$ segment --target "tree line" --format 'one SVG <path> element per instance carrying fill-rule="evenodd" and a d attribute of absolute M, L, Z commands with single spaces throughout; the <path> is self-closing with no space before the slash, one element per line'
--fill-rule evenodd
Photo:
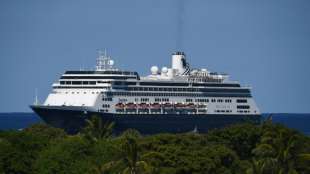
<path fill-rule="evenodd" d="M 99 117 L 93 116 L 79 134 L 73 135 L 68 135 L 61 129 L 51 127 L 45 124 L 36 124 L 21 131 L 0 131 L 0 174 L 85 174 L 201 174 L 310 174 L 310 138 L 297 131 L 278 124 L 274 124 L 266 120 L 261 126 L 248 123 L 234 125 L 221 129 L 216 129 L 204 134 L 193 133 L 173 134 L 160 134 L 148 136 L 142 136 L 138 131 L 130 129 L 117 136 L 113 135 L 113 123 L 105 123 Z"/>

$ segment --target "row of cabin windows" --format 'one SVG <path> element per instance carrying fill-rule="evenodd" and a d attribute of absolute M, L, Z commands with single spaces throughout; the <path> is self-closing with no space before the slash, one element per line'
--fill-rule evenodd
<path fill-rule="evenodd" d="M 169 102 L 169 98 L 155 98 L 155 102 L 162 102 L 160 101 L 165 102 Z"/>
<path fill-rule="evenodd" d="M 120 90 L 137 91 L 159 91 L 176 92 L 215 92 L 232 93 L 250 93 L 250 90 L 248 89 L 244 89 L 240 88 L 232 89 L 214 88 L 166 88 L 148 87 L 118 87 L 114 86 L 113 89 Z"/>
<path fill-rule="evenodd" d="M 217 102 L 219 103 L 223 103 L 221 102 L 225 101 L 225 103 L 230 103 L 233 101 L 230 99 L 224 99 L 226 100 L 220 99 L 210 99 L 210 101 L 213 103 Z M 169 102 L 169 98 L 155 98 L 155 102 Z M 238 105 L 237 108 L 240 109 L 248 109 L 251 107 L 248 105 Z M 208 103 L 209 101 L 209 99 L 195 99 L 195 102 L 206 102 Z M 141 102 L 148 102 L 149 100 L 149 98 L 141 98 Z M 112 101 L 112 98 L 110 97 L 108 98 L 104 98 L 101 100 L 106 101 Z M 184 101 L 189 102 L 193 102 L 193 99 L 188 99 L 188 98 Z M 93 94 L 99 94 L 98 90 L 97 92 L 90 92 Z M 71 92 L 73 94 L 78 94 L 81 92 Z M 247 100 L 245 99 L 237 99 L 237 102 L 238 104 L 238 100 Z M 82 93 L 87 94 L 87 92 L 84 92 Z M 68 92 L 64 92 L 67 94 L 70 92 Z M 101 94 L 104 92 L 100 92 Z M 136 100 L 138 100 L 137 97 Z"/>
<path fill-rule="evenodd" d="M 251 97 L 251 95 L 249 94 L 243 93 L 245 94 L 230 94 L 222 93 L 224 94 L 218 93 L 209 94 L 207 93 L 144 93 L 126 92 L 109 92 L 108 95 L 112 95 L 127 96 L 158 96 L 175 97 Z"/>
<path fill-rule="evenodd" d="M 86 79 L 117 79 L 121 80 L 132 79 L 139 79 L 139 77 L 135 76 L 63 76 L 59 79 L 79 79 L 77 80 Z"/>
<path fill-rule="evenodd" d="M 226 103 L 230 103 L 233 101 L 230 99 L 224 99 L 226 100 L 220 99 L 215 100 L 217 99 L 211 99 L 211 102 L 215 103 L 216 102 L 220 103 L 224 102 Z M 195 99 L 196 102 L 209 102 L 209 99 Z"/>
<path fill-rule="evenodd" d="M 141 102 L 148 102 L 149 100 L 149 98 L 141 98 Z"/>
<path fill-rule="evenodd" d="M 247 99 L 237 99 L 237 103 L 247 103 Z"/>
<path fill-rule="evenodd" d="M 194 100 L 190 99 L 186 99 L 186 102 L 192 102 Z"/>
<path fill-rule="evenodd" d="M 187 90 L 186 89 L 193 89 L 191 88 L 157 88 L 139 87 L 124 87 L 129 90 L 133 90 L 154 91 L 189 91 Z M 96 81 L 60 81 L 60 84 L 63 85 L 95 85 L 96 83 Z M 203 86 L 216 87 L 240 87 L 240 85 L 234 85 L 220 84 L 214 85 L 209 84 Z M 114 85 L 135 85 L 138 83 L 134 82 L 126 82 L 116 81 L 115 83 L 114 81 Z M 179 85 L 173 84 L 162 84 L 164 85 L 152 84 L 155 86 L 188 86 L 190 85 L 183 83 L 185 84 L 177 84 Z M 144 82 L 140 82 L 140 85 L 143 85 L 147 86 Z M 125 88 L 123 87 L 119 87 L 115 86 L 114 89 Z M 202 85 L 197 85 L 193 84 L 193 86 L 200 86 Z M 99 80 L 98 83 L 100 83 Z M 65 77 L 68 78 L 70 77 Z M 190 91 L 192 90 L 188 90 Z"/>
<path fill-rule="evenodd" d="M 217 99 L 211 99 L 211 102 L 221 102 L 225 101 L 225 103 L 230 103 L 233 101 L 230 99 L 224 99 L 226 100 L 221 99 L 215 100 Z M 155 102 L 169 102 L 169 98 L 155 98 L 155 100 L 154 98 Z M 209 102 L 209 99 L 195 99 L 195 102 Z M 148 102 L 150 101 L 149 98 L 141 98 L 140 101 L 143 102 Z M 185 99 L 185 102 L 193 102 L 193 99 L 187 99 L 189 98 Z M 107 99 L 111 99 L 109 100 L 103 100 L 106 101 L 112 101 L 112 98 L 105 98 Z M 135 102 L 138 102 L 139 100 L 139 98 L 135 98 Z M 246 107 L 247 109 L 247 106 L 240 106 L 242 107 Z M 119 99 L 120 101 L 122 100 L 120 99 Z M 239 105 L 238 107 L 240 107 Z M 127 99 L 126 100 L 127 102 Z"/>
<path fill-rule="evenodd" d="M 113 101 L 113 99 L 111 98 L 102 98 L 102 101 Z"/>
<path fill-rule="evenodd" d="M 109 108 L 111 106 L 108 104 L 103 104 L 102 107 L 105 108 Z"/>
<path fill-rule="evenodd" d="M 250 109 L 250 106 L 248 105 L 237 105 L 237 109 Z"/>
<path fill-rule="evenodd" d="M 100 92 L 96 91 L 98 92 L 88 92 L 91 94 L 97 94 L 101 93 L 101 94 L 104 92 Z M 73 94 L 80 94 L 80 92 L 71 92 L 72 95 Z M 89 94 L 86 92 L 81 92 L 81 94 Z M 65 92 L 65 94 L 69 94 L 70 92 Z"/>
<path fill-rule="evenodd" d="M 250 113 L 250 111 L 248 110 L 237 110 L 238 113 Z"/>
<path fill-rule="evenodd" d="M 137 72 L 127 71 L 66 71 L 65 74 L 70 74 L 74 75 L 83 74 L 110 74 L 125 75 L 137 75 L 138 77 L 138 73 Z"/>
<path fill-rule="evenodd" d="M 219 83 L 221 84 L 213 83 L 171 83 L 153 82 L 140 82 L 139 85 L 144 86 L 192 86 L 209 87 L 240 87 L 240 84 L 231 84 Z M 113 85 L 134 85 L 138 84 L 135 82 L 131 82 L 117 81 L 113 83 L 115 84 Z"/>
<path fill-rule="evenodd" d="M 96 85 L 96 81 L 60 81 L 60 84 L 63 85 Z"/>
<path fill-rule="evenodd" d="M 220 113 L 231 113 L 233 111 L 231 110 L 215 110 L 215 112 Z"/>
<path fill-rule="evenodd" d="M 230 99 L 225 99 L 225 103 L 231 103 L 233 101 Z"/>
<path fill-rule="evenodd" d="M 209 102 L 209 99 L 195 99 L 195 102 Z"/>

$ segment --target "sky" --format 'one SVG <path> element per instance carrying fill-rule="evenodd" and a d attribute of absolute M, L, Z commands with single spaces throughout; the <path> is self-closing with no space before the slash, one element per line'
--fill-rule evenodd
<path fill-rule="evenodd" d="M 285 112 L 310 113 L 310 1 L 306 0 L 129 0 L 26 0 L 0 0 L 0 78 L 1 82 L 0 93 L 0 112 L 30 112 L 29 105 L 33 104 L 35 96 L 35 89 L 37 88 L 40 102 L 43 102 L 51 90 L 51 84 L 57 80 L 65 70 L 94 69 L 98 49 L 106 49 L 120 69 L 137 71 L 142 75 L 148 75 L 151 65 L 164 66 L 171 66 L 171 53 L 177 50 L 184 51 L 191 66 L 230 74 L 230 79 L 239 81 L 244 85 L 251 85 L 253 96 L 261 112 Z"/>

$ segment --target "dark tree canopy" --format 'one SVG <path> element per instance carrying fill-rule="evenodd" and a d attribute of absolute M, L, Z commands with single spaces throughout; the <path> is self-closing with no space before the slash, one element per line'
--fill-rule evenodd
<path fill-rule="evenodd" d="M 67 174 L 92 173 L 105 174 L 111 173 L 150 174 L 189 174 L 210 173 L 231 174 L 235 173 L 254 174 L 276 174 L 280 173 L 284 174 L 299 173 L 303 174 L 310 173 L 310 138 L 296 131 L 283 126 L 267 122 L 259 126 L 248 124 L 241 124 L 211 131 L 207 134 L 188 133 L 180 134 L 160 134 L 149 136 L 143 136 L 135 130 L 127 130 L 121 136 L 113 137 L 111 133 L 112 124 L 106 124 L 93 117 L 79 135 L 68 135 L 62 130 L 42 124 L 34 125 L 22 131 L 0 131 L 0 173 L 19 174 L 49 174 L 60 173 Z"/>

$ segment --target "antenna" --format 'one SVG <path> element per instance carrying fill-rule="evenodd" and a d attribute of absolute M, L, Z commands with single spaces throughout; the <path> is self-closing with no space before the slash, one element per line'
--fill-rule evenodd
<path fill-rule="evenodd" d="M 39 105 L 38 95 L 38 91 L 36 87 L 35 90 L 35 98 L 34 105 Z"/>
<path fill-rule="evenodd" d="M 99 56 L 98 54 L 96 69 L 98 71 L 113 70 L 117 70 L 113 68 L 114 62 L 111 58 L 111 57 L 107 55 L 107 52 L 105 48 L 104 52 L 100 50 L 98 52 Z"/>

